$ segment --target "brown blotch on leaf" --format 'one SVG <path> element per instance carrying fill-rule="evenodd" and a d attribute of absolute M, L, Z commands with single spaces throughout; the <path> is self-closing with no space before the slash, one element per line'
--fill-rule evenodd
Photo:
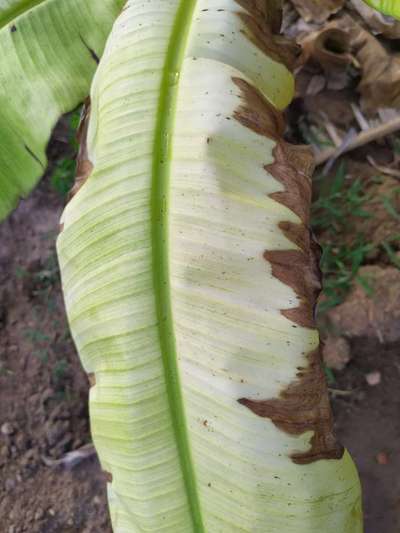
<path fill-rule="evenodd" d="M 107 483 L 112 483 L 113 479 L 113 478 L 112 474 L 108 472 L 103 470 L 102 472 L 105 479 Z"/>
<path fill-rule="evenodd" d="M 297 380 L 289 386 L 281 394 L 279 398 L 261 401 L 257 401 L 244 398 L 238 399 L 239 403 L 250 409 L 258 416 L 268 418 L 280 429 L 293 436 L 298 436 L 310 431 L 314 432 L 310 440 L 310 449 L 304 452 L 298 452 L 291 455 L 293 462 L 297 464 L 309 464 L 320 459 L 341 459 L 345 450 L 337 441 L 333 432 L 333 420 L 328 397 L 325 387 L 320 385 L 324 383 L 324 377 L 319 350 L 311 352 L 308 356 L 309 366 L 298 371 Z"/>
<path fill-rule="evenodd" d="M 88 379 L 90 387 L 92 387 L 96 385 L 96 377 L 94 373 L 89 373 L 88 375 Z"/>
<path fill-rule="evenodd" d="M 237 4 L 245 9 L 248 13 L 239 12 L 238 15 L 242 21 L 245 27 L 244 33 L 252 43 L 275 61 L 282 63 L 290 69 L 294 67 L 296 59 L 300 52 L 300 48 L 292 41 L 278 34 L 282 21 L 282 17 L 281 0 L 274 0 L 268 2 L 257 0 L 236 0 Z"/>
<path fill-rule="evenodd" d="M 320 249 L 313 237 L 309 224 L 312 190 L 311 177 L 314 166 L 312 155 L 308 147 L 292 146 L 284 141 L 283 136 L 285 125 L 282 114 L 273 107 L 256 88 L 240 78 L 233 78 L 233 82 L 240 90 L 241 104 L 234 114 L 234 118 L 244 126 L 259 134 L 275 141 L 274 162 L 264 166 L 265 170 L 283 186 L 281 191 L 270 194 L 271 198 L 284 206 L 298 217 L 298 221 L 291 216 L 287 221 L 283 212 L 283 219 L 279 224 L 279 228 L 288 240 L 288 249 L 272 250 L 264 250 L 264 257 L 271 266 L 272 275 L 286 285 L 292 288 L 298 298 L 298 305 L 289 309 L 282 309 L 281 314 L 291 321 L 295 327 L 315 328 L 314 310 L 321 287 L 321 276 L 319 267 Z M 277 398 L 262 400 L 253 400 L 241 397 L 238 401 L 259 416 L 269 418 L 277 427 L 291 435 L 301 435 L 309 431 L 314 433 L 310 440 L 310 450 L 292 454 L 291 459 L 297 464 L 306 464 L 322 459 L 340 459 L 343 454 L 343 447 L 336 441 L 333 431 L 333 421 L 319 349 L 307 354 L 307 366 L 300 368 L 295 381 L 289 385 Z"/>
<path fill-rule="evenodd" d="M 92 172 L 93 168 L 93 164 L 89 159 L 87 147 L 87 138 L 90 116 L 90 110 L 91 108 L 90 99 L 89 97 L 85 100 L 81 115 L 80 122 L 77 132 L 77 139 L 79 143 L 79 148 L 77 158 L 76 176 L 74 185 L 69 194 L 69 199 L 76 195 L 77 193 L 86 181 Z"/>

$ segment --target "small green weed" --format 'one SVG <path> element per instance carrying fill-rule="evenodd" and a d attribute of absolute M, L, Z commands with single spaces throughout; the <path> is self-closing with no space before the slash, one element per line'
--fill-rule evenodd
<path fill-rule="evenodd" d="M 51 182 L 52 186 L 61 197 L 66 197 L 73 186 L 76 168 L 76 164 L 74 159 L 67 158 L 63 158 L 58 161 L 51 177 Z"/>
<path fill-rule="evenodd" d="M 53 367 L 52 374 L 56 385 L 60 384 L 63 380 L 67 372 L 68 368 L 68 362 L 65 358 L 61 358 L 63 359 L 58 360 Z"/>
<path fill-rule="evenodd" d="M 347 224 L 350 217 L 370 218 L 372 215 L 362 208 L 371 197 L 364 192 L 363 182 L 357 178 L 347 185 L 346 180 L 346 168 L 344 163 L 341 163 L 332 181 L 323 176 L 316 177 L 316 180 L 324 180 L 321 186 L 321 191 L 319 199 L 314 202 L 312 211 L 313 215 L 312 222 L 313 229 L 316 231 L 339 231 Z"/>
<path fill-rule="evenodd" d="M 391 197 L 387 196 L 381 196 L 382 202 L 385 208 L 389 215 L 393 217 L 396 220 L 400 221 L 400 214 L 393 205 Z M 400 188 L 397 188 L 392 191 L 392 194 L 397 194 L 400 190 Z"/>
<path fill-rule="evenodd" d="M 396 155 L 400 155 L 400 138 L 398 137 L 394 137 L 394 136 L 389 138 L 391 142 L 394 154 Z"/>
<path fill-rule="evenodd" d="M 400 269 L 400 258 L 397 254 L 395 249 L 393 248 L 392 243 L 396 241 L 400 241 L 400 234 L 396 234 L 398 235 L 394 235 L 389 239 L 383 242 L 382 245 L 383 248 L 387 254 L 392 265 Z"/>
<path fill-rule="evenodd" d="M 72 153 L 71 157 L 66 157 L 62 158 L 57 162 L 51 178 L 52 187 L 63 197 L 67 196 L 74 183 L 76 168 L 76 162 L 75 160 L 78 147 L 78 144 L 76 140 L 76 131 L 79 125 L 81 108 L 79 108 L 70 115 L 69 122 L 68 144 Z"/>
<path fill-rule="evenodd" d="M 42 363 L 47 364 L 49 360 L 49 354 L 47 350 L 45 349 L 39 349 L 33 352 L 32 351 L 32 355 L 41 361 Z"/>
<path fill-rule="evenodd" d="M 42 287 L 52 286 L 58 281 L 59 273 L 58 263 L 55 251 L 44 261 L 43 268 L 34 274 L 35 280 L 40 283 Z"/>
<path fill-rule="evenodd" d="M 25 268 L 18 265 L 17 264 L 15 271 L 15 275 L 17 279 L 22 279 L 26 278 L 29 274 L 27 270 Z"/>
<path fill-rule="evenodd" d="M 300 120 L 299 124 L 299 128 L 304 141 L 308 144 L 314 145 L 320 148 L 332 147 L 334 145 L 330 138 L 326 134 L 326 133 L 323 129 L 309 123 L 304 120 Z"/>
<path fill-rule="evenodd" d="M 360 236 L 357 241 L 352 246 L 342 245 L 335 246 L 329 243 L 323 246 L 323 252 L 321 260 L 321 269 L 324 276 L 323 292 L 325 297 L 319 305 L 319 311 L 323 312 L 341 303 L 351 288 L 354 282 L 358 282 L 370 295 L 373 290 L 366 279 L 358 275 L 358 270 L 363 263 L 368 253 L 373 250 L 374 246 L 365 242 Z"/>
<path fill-rule="evenodd" d="M 30 328 L 26 330 L 24 335 L 26 339 L 30 341 L 35 344 L 45 343 L 50 341 L 51 340 L 49 336 L 45 333 L 38 329 L 32 328 Z"/>
<path fill-rule="evenodd" d="M 325 377 L 328 385 L 333 385 L 336 383 L 336 379 L 333 370 L 328 367 L 324 364 L 323 368 L 324 368 Z"/>
<path fill-rule="evenodd" d="M 359 268 L 364 262 L 368 254 L 374 249 L 374 245 L 369 242 L 363 234 L 356 234 L 351 245 L 343 242 L 342 236 L 349 228 L 350 221 L 356 217 L 361 218 L 367 218 L 373 216 L 363 208 L 371 197 L 365 193 L 363 183 L 359 178 L 349 182 L 346 178 L 346 166 L 342 163 L 338 168 L 334 177 L 331 181 L 324 176 L 319 197 L 314 203 L 312 209 L 312 227 L 315 232 L 322 236 L 321 243 L 323 251 L 321 262 L 321 269 L 324 276 L 323 291 L 324 297 L 319 306 L 319 312 L 323 313 L 329 309 L 341 303 L 355 282 L 359 283 L 370 295 L 372 290 L 368 280 L 358 275 Z M 321 176 L 316 179 L 321 180 Z"/>

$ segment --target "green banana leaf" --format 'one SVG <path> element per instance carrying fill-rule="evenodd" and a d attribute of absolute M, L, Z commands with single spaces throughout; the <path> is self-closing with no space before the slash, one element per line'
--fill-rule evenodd
<path fill-rule="evenodd" d="M 114 25 L 92 86 L 90 119 L 82 156 L 87 178 L 65 209 L 57 244 L 69 323 L 86 370 L 91 376 L 90 411 L 93 438 L 109 480 L 109 503 L 115 533 L 157 532 L 176 533 L 360 533 L 362 529 L 359 479 L 349 454 L 336 442 L 319 353 L 319 339 L 312 316 L 319 285 L 316 250 L 308 230 L 312 163 L 308 150 L 289 146 L 283 139 L 284 125 L 281 112 L 293 95 L 289 45 L 270 31 L 278 19 L 272 2 L 248 0 L 130 0 Z"/>
<path fill-rule="evenodd" d="M 61 114 L 73 109 L 88 95 L 92 79 L 114 20 L 121 11 L 124 0 L 0 0 L 0 55 L 1 59 L 0 80 L 0 221 L 16 206 L 20 197 L 29 193 L 45 170 L 47 163 L 45 149 L 53 127 Z"/>
<path fill-rule="evenodd" d="M 399 0 L 364 0 L 367 4 L 379 11 L 387 15 L 400 19 L 400 4 Z"/>

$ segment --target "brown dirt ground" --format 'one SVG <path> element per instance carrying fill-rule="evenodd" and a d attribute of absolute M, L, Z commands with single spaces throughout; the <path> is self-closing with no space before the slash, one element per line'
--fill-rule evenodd
<path fill-rule="evenodd" d="M 62 207 L 60 198 L 45 180 L 29 199 L 22 202 L 10 218 L 0 226 L 0 499 L 0 533 L 64 533 L 83 532 L 88 533 L 111 532 L 105 493 L 105 481 L 96 458 L 88 459 L 73 467 L 46 466 L 46 462 L 63 457 L 67 452 L 78 448 L 90 441 L 87 406 L 88 382 L 79 362 L 69 333 L 64 310 L 55 252 L 55 239 Z"/>
<path fill-rule="evenodd" d="M 337 432 L 342 443 L 348 448 L 356 463 L 360 474 L 363 488 L 365 523 L 365 533 L 399 533 L 400 529 L 400 395 L 400 369 L 399 344 L 383 345 L 376 341 L 361 338 L 351 343 L 353 359 L 345 370 L 337 375 L 337 382 L 333 388 L 353 392 L 350 396 L 334 396 L 333 403 Z M 381 371 L 382 381 L 378 386 L 368 386 L 364 375 L 375 371 Z"/>

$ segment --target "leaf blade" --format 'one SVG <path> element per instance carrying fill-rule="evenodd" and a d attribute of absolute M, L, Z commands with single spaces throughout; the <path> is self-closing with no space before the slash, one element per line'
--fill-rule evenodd
<path fill-rule="evenodd" d="M 400 19 L 400 6 L 397 0 L 363 0 L 372 7 L 381 12 L 387 15 L 391 16 L 395 18 Z"/>
<path fill-rule="evenodd" d="M 84 2 L 51 0 L 32 3 L 17 1 L 1 5 L 4 25 L 0 30 L 0 53 L 3 58 L 0 76 L 0 133 L 2 140 L 0 148 L 0 221 L 16 206 L 20 196 L 28 194 L 43 173 L 47 163 L 45 150 L 51 131 L 60 115 L 75 108 L 88 94 L 92 77 L 97 66 L 91 54 L 94 49 L 101 55 L 108 32 L 122 5 L 122 0 L 107 0 L 101 3 L 90 0 Z"/>
<path fill-rule="evenodd" d="M 275 418 L 291 385 L 298 386 L 299 368 L 311 371 L 307 354 L 318 346 L 318 335 L 313 326 L 300 325 L 293 318 L 301 299 L 292 282 L 283 282 L 276 273 L 279 266 L 265 251 L 297 253 L 302 243 L 285 233 L 307 217 L 309 180 L 302 150 L 287 150 L 285 162 L 278 158 L 283 125 L 271 102 L 278 106 L 277 86 L 293 87 L 289 71 L 275 63 L 248 34 L 255 18 L 260 14 L 252 2 L 224 2 L 224 10 L 207 1 L 197 1 L 177 92 L 169 168 L 154 199 L 159 169 L 153 166 L 155 136 L 166 129 L 156 125 L 162 80 L 177 11 L 184 2 L 132 1 L 116 23 L 94 83 L 92 101 L 94 110 L 89 131 L 88 151 L 95 170 L 64 212 L 64 227 L 57 244 L 72 331 L 87 371 L 96 373 L 96 385 L 91 391 L 92 431 L 104 468 L 113 474 L 109 491 L 115 531 L 198 531 L 192 520 L 187 485 L 168 396 L 160 334 L 163 313 L 157 313 L 157 287 L 168 281 L 173 323 L 163 335 L 175 334 L 176 357 L 188 439 L 200 512 L 205 531 L 241 532 L 257 530 L 272 533 L 279 531 L 359 533 L 361 527 L 358 480 L 348 453 L 341 459 L 327 458 L 326 450 L 315 450 L 312 440 L 317 432 L 303 421 L 293 419 L 293 411 L 301 411 L 308 424 L 316 415 L 295 393 L 300 405 L 290 408 L 289 424 Z M 278 173 L 296 175 L 292 206 Z M 319 387 L 309 396 L 312 405 L 322 403 L 322 419 L 330 417 Z M 250 403 L 270 410 L 270 417 L 255 413 Z M 249 104 L 242 88 L 246 86 L 258 96 Z M 168 228 L 158 228 L 161 211 Z M 297 320 L 311 320 L 302 312 Z"/>

